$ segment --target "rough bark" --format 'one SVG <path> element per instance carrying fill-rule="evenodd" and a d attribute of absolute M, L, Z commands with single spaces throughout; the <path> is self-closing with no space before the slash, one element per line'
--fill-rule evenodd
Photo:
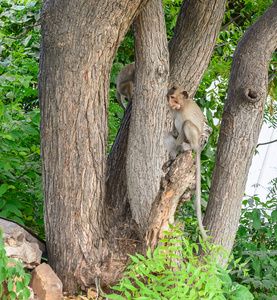
<path fill-rule="evenodd" d="M 214 237 L 215 242 L 221 244 L 227 249 L 231 251 L 236 233 L 241 210 L 241 203 L 245 188 L 248 173 L 262 124 L 268 81 L 268 69 L 270 60 L 273 52 L 277 45 L 277 1 L 275 0 L 274 4 L 248 29 L 240 40 L 234 55 L 231 71 L 227 98 L 224 110 L 216 155 L 209 201 L 204 219 L 204 223 L 209 231 L 209 235 Z"/>
<path fill-rule="evenodd" d="M 108 226 L 106 221 L 108 217 L 104 208 L 105 199 L 106 161 L 108 122 L 108 103 L 109 77 L 111 65 L 119 45 L 130 25 L 142 6 L 146 1 L 142 0 L 122 1 L 115 0 L 81 1 L 66 0 L 56 1 L 44 0 L 41 12 L 42 34 L 39 79 L 39 95 L 41 114 L 41 136 L 42 168 L 45 206 L 44 210 L 46 237 L 50 264 L 63 282 L 65 290 L 75 293 L 78 284 L 83 288 L 92 284 L 97 274 L 104 282 L 110 255 L 107 239 Z"/>
<path fill-rule="evenodd" d="M 165 158 L 165 151 L 163 138 L 164 134 L 166 103 L 166 97 L 169 68 L 169 59 L 163 5 L 161 0 L 151 0 L 142 11 L 134 23 L 135 50 L 136 60 L 135 92 L 132 107 L 132 111 L 127 152 L 127 187 L 133 219 L 137 222 L 144 234 L 145 232 L 151 207 L 159 188 L 159 184 L 162 173 L 162 165 Z"/>
<path fill-rule="evenodd" d="M 218 35 L 224 14 L 227 0 L 196 1 L 194 0 L 184 0 L 181 7 L 172 39 L 171 39 L 169 44 L 170 58 L 170 80 L 169 85 L 178 84 L 185 87 L 190 97 L 194 96 L 201 82 L 203 76 L 208 66 Z"/>

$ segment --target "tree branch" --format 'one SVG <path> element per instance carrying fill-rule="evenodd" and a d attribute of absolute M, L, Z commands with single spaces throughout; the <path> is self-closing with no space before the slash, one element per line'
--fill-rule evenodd
<path fill-rule="evenodd" d="M 226 28 L 236 20 L 242 16 L 240 15 L 239 15 L 234 18 L 232 18 L 232 20 L 223 26 L 220 30 L 221 31 L 225 30 Z"/>
<path fill-rule="evenodd" d="M 270 144 L 276 142 L 277 142 L 277 139 L 275 139 L 275 140 L 263 143 L 261 143 L 257 144 L 256 148 L 257 148 L 262 145 L 265 145 Z"/>

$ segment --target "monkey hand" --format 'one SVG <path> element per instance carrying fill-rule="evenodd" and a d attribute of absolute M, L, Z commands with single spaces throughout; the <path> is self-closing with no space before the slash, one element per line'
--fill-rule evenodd
<path fill-rule="evenodd" d="M 176 159 L 177 155 L 177 153 L 176 149 L 172 149 L 169 154 L 170 159 L 172 159 L 172 160 Z"/>
<path fill-rule="evenodd" d="M 180 154 L 185 152 L 186 150 L 183 143 L 178 146 L 177 147 L 177 156 Z"/>
<path fill-rule="evenodd" d="M 172 164 L 174 160 L 170 160 L 172 159 L 169 160 L 163 164 L 162 169 L 163 172 L 166 173 L 167 173 L 168 169 Z"/>

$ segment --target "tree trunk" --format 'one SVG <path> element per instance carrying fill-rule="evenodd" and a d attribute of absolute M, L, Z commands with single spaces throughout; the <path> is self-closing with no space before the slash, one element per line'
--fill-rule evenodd
<path fill-rule="evenodd" d="M 227 0 L 214 0 L 206 1 L 184 0 L 181 7 L 172 39 L 171 39 L 169 44 L 170 58 L 170 87 L 175 84 L 178 84 L 184 87 L 188 93 L 193 98 L 201 82 L 203 76 L 208 66 L 218 35 L 224 14 Z"/>
<path fill-rule="evenodd" d="M 108 2 L 101 0 L 92 2 L 86 0 L 74 1 L 44 1 L 41 12 L 42 34 L 39 79 L 39 95 L 41 114 L 41 151 L 45 206 L 44 211 L 46 237 L 50 264 L 64 283 L 64 289 L 71 292 L 77 291 L 77 284 L 82 288 L 94 284 L 95 277 L 103 272 L 101 279 L 105 280 L 105 273 L 110 255 L 107 238 L 108 227 L 105 207 L 106 155 L 107 147 L 109 80 L 111 65 L 119 45 L 140 8 L 147 1 L 141 0 L 124 1 L 112 0 Z"/>
<path fill-rule="evenodd" d="M 169 59 L 166 30 L 162 0 L 152 0 L 147 4 L 134 23 L 135 50 L 136 58 L 135 92 L 133 101 L 127 152 L 127 188 L 130 199 L 130 204 L 133 218 L 140 227 L 143 235 L 145 233 L 152 204 L 159 189 L 159 185 L 162 172 L 162 165 L 165 159 L 164 137 L 164 133 L 166 105 L 166 98 L 169 69 Z"/>
<path fill-rule="evenodd" d="M 274 4 L 248 29 L 240 40 L 234 55 L 231 71 L 227 98 L 223 115 L 214 167 L 210 196 L 204 220 L 204 225 L 206 225 L 210 236 L 214 237 L 214 241 L 231 251 L 236 233 L 238 225 L 241 209 L 241 203 L 244 192 L 249 169 L 257 142 L 263 119 L 263 115 L 268 82 L 268 69 L 270 60 L 273 52 L 277 46 L 277 1 L 275 0 Z"/>

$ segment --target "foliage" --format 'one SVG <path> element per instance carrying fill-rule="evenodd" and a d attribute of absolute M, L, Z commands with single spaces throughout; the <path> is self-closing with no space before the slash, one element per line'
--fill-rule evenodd
<path fill-rule="evenodd" d="M 14 259 L 10 259 L 6 256 L 6 252 L 4 248 L 2 234 L 2 230 L 0 227 L 0 298 L 3 300 L 12 300 L 14 299 L 25 300 L 29 299 L 30 295 L 30 291 L 27 289 L 31 276 L 31 275 L 26 273 L 24 269 L 21 261 L 15 261 Z M 6 283 L 7 285 L 7 290 L 3 290 Z M 15 286 L 16 290 L 16 294 L 13 290 Z M 19 280 L 17 279 L 22 278 Z"/>
<path fill-rule="evenodd" d="M 42 206 L 42 192 L 39 138 L 39 129 L 40 117 L 39 110 L 35 109 L 29 112 L 23 111 L 19 105 L 5 105 L 0 102 L 0 188 L 0 216 L 8 218 L 31 227 L 41 232 L 43 231 Z"/>
<path fill-rule="evenodd" d="M 245 278 L 240 271 L 231 272 L 232 279 L 248 287 L 255 297 L 255 299 L 263 300 L 264 299 L 277 299 L 277 292 L 276 288 L 277 284 L 277 227 L 276 223 L 277 217 L 276 179 L 275 178 L 273 187 L 270 192 L 266 203 L 262 202 L 258 197 L 251 197 L 243 201 L 243 206 L 239 229 L 238 229 L 233 251 L 235 257 L 240 257 L 242 262 L 247 264 L 246 266 L 249 270 L 249 271 Z"/>
<path fill-rule="evenodd" d="M 40 34 L 40 27 L 38 22 L 39 18 L 39 11 L 40 5 L 35 1 L 29 1 L 23 0 L 19 1 L 1 0 L 0 17 L 0 99 L 5 103 L 21 102 L 23 107 L 29 109 L 37 106 L 37 92 L 36 88 L 37 84 L 38 61 Z"/>
<path fill-rule="evenodd" d="M 216 263 L 227 256 L 227 252 L 220 247 L 206 242 L 194 243 L 182 237 L 182 233 L 177 227 L 171 226 L 171 232 L 163 232 L 168 236 L 158 243 L 163 245 L 158 247 L 152 254 L 150 248 L 147 252 L 147 257 L 137 254 L 135 256 L 129 255 L 133 263 L 128 267 L 125 275 L 118 285 L 112 288 L 118 291 L 120 295 L 114 294 L 106 296 L 109 299 L 192 299 L 253 299 L 253 297 L 246 288 L 238 284 L 234 285 L 226 269 L 227 267 L 222 268 Z M 198 255 L 201 246 L 205 254 L 201 259 Z"/>
<path fill-rule="evenodd" d="M 38 58 L 40 35 L 39 14 L 40 4 L 36 1 L 20 0 L 22 1 L 1 0 L 0 17 L 0 119 L 0 202 L 0 216 L 9 218 L 34 229 L 43 235 L 42 200 L 42 192 L 39 130 L 40 116 L 38 108 L 37 89 Z"/>
<path fill-rule="evenodd" d="M 168 0 L 163 0 L 165 16 L 165 20 L 167 33 L 168 42 L 170 40 L 173 35 L 174 31 L 174 27 L 175 27 L 178 15 L 182 2 L 182 0 L 174 0 L 176 1 Z"/>

